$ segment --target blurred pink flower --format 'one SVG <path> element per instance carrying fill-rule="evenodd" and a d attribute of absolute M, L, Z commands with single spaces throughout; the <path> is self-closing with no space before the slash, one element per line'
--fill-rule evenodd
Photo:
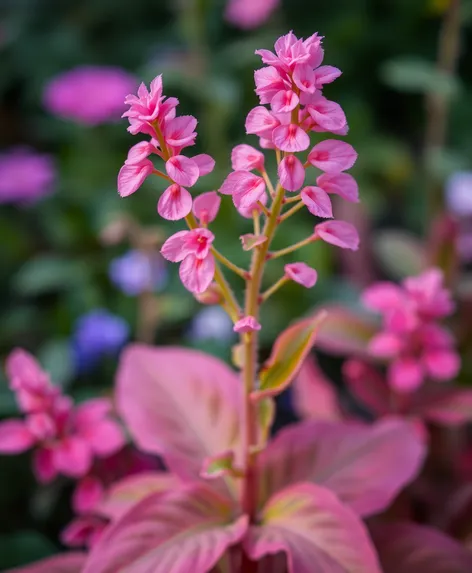
<path fill-rule="evenodd" d="M 279 6 L 281 0 L 229 0 L 226 7 L 225 16 L 228 21 L 237 27 L 244 29 L 250 29 L 259 27 L 267 21 L 271 15 Z"/>
<path fill-rule="evenodd" d="M 68 71 L 52 79 L 45 87 L 43 95 L 43 101 L 46 108 L 53 114 L 65 119 L 88 125 L 96 125 L 119 119 L 125 108 L 124 100 L 127 95 L 135 89 L 137 83 L 133 76 L 122 69 L 115 67 L 87 66 L 81 66 Z"/>
<path fill-rule="evenodd" d="M 6 153 L 0 154 L 0 203 L 31 203 L 36 201 L 53 191 L 53 185 L 56 175 L 53 160 L 49 155 L 37 153 L 33 150 L 27 148 L 19 147 L 10 149 Z"/>

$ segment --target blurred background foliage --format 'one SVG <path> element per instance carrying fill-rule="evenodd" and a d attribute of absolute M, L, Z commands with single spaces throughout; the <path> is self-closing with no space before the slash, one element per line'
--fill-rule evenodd
<path fill-rule="evenodd" d="M 201 309 L 179 283 L 176 264 L 168 267 L 166 283 L 156 295 L 127 296 L 109 279 L 110 262 L 131 248 L 153 248 L 176 226 L 159 219 L 155 209 L 160 183 L 148 180 L 140 191 L 124 201 L 116 193 L 116 176 L 130 146 L 137 142 L 127 133 L 125 120 L 89 127 L 54 117 L 43 108 L 43 88 L 51 78 L 81 64 L 119 66 L 146 82 L 163 72 L 165 93 L 180 98 L 182 114 L 191 113 L 199 119 L 196 153 L 210 153 L 218 162 L 214 172 L 197 183 L 196 192 L 218 188 L 229 170 L 231 146 L 244 141 L 255 144 L 244 132 L 245 115 L 256 104 L 252 71 L 261 65 L 253 50 L 271 47 L 278 36 L 292 29 L 301 37 L 317 31 L 325 37 L 325 63 L 339 67 L 344 75 L 326 90 L 327 97 L 342 104 L 350 125 L 348 140 L 360 154 L 353 173 L 360 184 L 362 205 L 337 206 L 338 217 L 348 219 L 360 227 L 365 242 L 360 252 L 346 255 L 326 246 L 303 252 L 304 261 L 318 269 L 320 280 L 316 289 L 306 291 L 293 284 L 270 300 L 264 312 L 262 336 L 265 352 L 276 334 L 295 317 L 330 299 L 356 304 L 359 290 L 375 277 L 398 279 L 420 267 L 425 245 L 422 239 L 429 225 L 432 187 L 442 189 L 451 173 L 472 168 L 472 68 L 468 54 L 471 39 L 472 1 L 463 0 L 458 74 L 445 74 L 437 71 L 438 36 L 450 0 L 285 0 L 265 24 L 253 30 L 240 30 L 224 19 L 225 0 L 133 0 L 132 4 L 106 0 L 0 0 L 0 153 L 20 144 L 53 156 L 58 173 L 53 193 L 33 205 L 0 204 L 0 353 L 3 358 L 15 346 L 23 346 L 37 355 L 56 380 L 80 398 L 111 389 L 116 360 L 112 355 L 84 370 L 78 362 L 74 344 L 78 319 L 96 308 L 104 308 L 128 322 L 131 339 L 152 339 L 158 344 L 178 343 L 199 347 L 229 359 L 232 337 L 231 326 L 215 313 L 194 317 Z M 69 514 L 67 495 L 69 486 L 36 489 L 26 456 L 0 460 L 0 531 L 0 569 L 54 552 L 58 528 Z M 239 217 L 229 201 L 225 201 L 214 227 L 219 249 L 238 265 L 246 266 L 250 255 L 241 250 L 238 237 L 250 226 Z M 447 143 L 429 162 L 424 160 L 424 143 L 428 120 L 425 95 L 443 97 L 451 106 Z M 313 219 L 305 212 L 286 222 L 276 241 L 279 248 L 303 238 L 312 231 Z M 15 413 L 16 409 L 4 379 L 0 381 L 0 416 Z M 266 271 L 268 284 L 280 277 L 281 265 L 275 260 Z M 139 223 L 138 237 L 121 232 L 131 219 Z M 141 324 L 146 315 L 152 324 Z"/>

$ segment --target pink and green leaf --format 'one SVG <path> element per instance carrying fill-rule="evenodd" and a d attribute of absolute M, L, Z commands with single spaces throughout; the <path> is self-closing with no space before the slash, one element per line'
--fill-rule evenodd
<path fill-rule="evenodd" d="M 434 529 L 410 523 L 402 524 L 389 524 L 377 526 L 372 530 L 373 538 L 378 551 L 384 573 L 470 573 L 472 569 L 472 553 L 453 539 Z"/>
<path fill-rule="evenodd" d="M 305 421 L 282 430 L 260 455 L 259 498 L 260 507 L 272 495 L 290 484 L 301 482 L 310 482 L 320 484 L 334 491 L 338 497 L 360 515 L 364 516 L 376 513 L 386 508 L 405 485 L 409 483 L 419 472 L 425 455 L 425 446 L 412 424 L 399 420 L 382 420 L 373 425 L 316 421 Z"/>
<path fill-rule="evenodd" d="M 319 329 L 317 339 L 317 347 L 330 354 L 344 356 L 349 355 L 366 356 L 368 343 L 378 329 L 378 323 L 372 316 L 362 311 L 335 304 L 331 304 L 322 306 L 322 310 L 326 311 L 327 315 Z"/>
<path fill-rule="evenodd" d="M 259 374 L 260 382 L 259 389 L 251 394 L 252 400 L 258 400 L 264 397 L 277 395 L 287 388 L 298 372 L 303 362 L 314 344 L 317 333 L 326 315 L 322 312 L 311 318 L 300 321 L 289 327 L 278 336 L 273 346 L 272 352 L 268 360 L 263 366 Z"/>
<path fill-rule="evenodd" d="M 361 520 L 328 489 L 312 483 L 300 483 L 282 490 L 269 500 L 262 511 L 261 525 L 251 527 L 244 542 L 244 548 L 251 559 L 257 560 L 267 555 L 276 554 L 282 551 L 286 553 L 289 573 L 337 572 L 342 573 L 381 573 L 376 554 L 364 525 Z"/>
<path fill-rule="evenodd" d="M 171 471 L 183 479 L 198 480 L 204 460 L 228 450 L 234 450 L 237 460 L 240 436 L 242 389 L 238 376 L 224 363 L 213 357 L 194 350 L 173 347 L 155 348 L 143 345 L 130 345 L 122 355 L 117 376 L 117 402 L 119 411 L 127 425 L 132 436 L 141 450 L 161 455 Z"/>
<path fill-rule="evenodd" d="M 239 542 L 247 531 L 248 521 L 246 516 L 236 517 L 231 502 L 203 484 L 192 484 L 164 495 L 152 494 L 145 498 L 106 531 L 90 555 L 83 573 L 116 573 L 120 571 L 129 571 L 133 573 L 190 573 L 206 573 L 213 568 L 229 547 Z"/>
<path fill-rule="evenodd" d="M 182 482 L 178 477 L 168 472 L 143 472 L 125 478 L 111 486 L 104 498 L 95 510 L 99 514 L 109 518 L 109 519 L 116 520 L 126 513 L 129 509 L 150 495 L 159 493 L 164 494 L 181 486 Z"/>

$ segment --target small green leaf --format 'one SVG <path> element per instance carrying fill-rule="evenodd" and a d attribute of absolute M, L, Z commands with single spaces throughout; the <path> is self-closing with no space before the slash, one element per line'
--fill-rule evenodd
<path fill-rule="evenodd" d="M 298 322 L 288 328 L 279 335 L 274 344 L 270 358 L 263 366 L 259 374 L 260 386 L 258 390 L 252 393 L 252 399 L 256 401 L 264 397 L 276 395 L 283 391 L 290 383 L 297 373 L 303 361 L 314 344 L 316 334 L 325 316 L 325 312 L 320 312 L 313 317 Z"/>
<path fill-rule="evenodd" d="M 365 312 L 337 304 L 330 305 L 323 305 L 322 310 L 326 311 L 326 316 L 319 329 L 317 339 L 317 347 L 330 354 L 343 356 L 352 354 L 357 355 L 365 355 L 367 344 L 371 338 L 377 331 L 377 322 L 373 317 Z"/>
<path fill-rule="evenodd" d="M 423 246 L 419 239 L 407 232 L 395 230 L 385 230 L 376 234 L 372 243 L 374 252 L 384 271 L 394 279 L 400 279 L 418 274 L 425 269 L 427 257 Z"/>
<path fill-rule="evenodd" d="M 38 353 L 38 358 L 46 371 L 50 374 L 51 378 L 54 382 L 63 386 L 67 385 L 72 379 L 75 373 L 73 353 L 69 339 L 54 339 L 46 342 L 40 349 Z"/>
<path fill-rule="evenodd" d="M 205 460 L 202 467 L 201 476 L 207 479 L 215 479 L 227 475 L 236 476 L 242 473 L 233 467 L 234 459 L 234 453 L 231 449 L 216 456 L 210 457 Z"/>
<path fill-rule="evenodd" d="M 433 93 L 447 97 L 451 97 L 457 94 L 460 89 L 459 81 L 455 77 L 438 70 L 434 64 L 425 60 L 410 58 L 399 58 L 388 61 L 384 64 L 381 70 L 381 74 L 382 78 L 386 84 L 400 91 L 419 93 Z"/>
<path fill-rule="evenodd" d="M 76 287 L 78 283 L 82 282 L 84 277 L 84 269 L 83 265 L 75 261 L 62 258 L 50 255 L 43 255 L 31 260 L 24 264 L 13 280 L 13 287 L 21 294 L 25 296 L 33 296 L 42 294 L 53 291 L 58 291 Z"/>

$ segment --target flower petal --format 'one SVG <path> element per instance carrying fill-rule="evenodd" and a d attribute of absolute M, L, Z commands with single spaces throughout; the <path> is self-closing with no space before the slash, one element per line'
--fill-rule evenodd
<path fill-rule="evenodd" d="M 179 185 L 186 187 L 190 187 L 194 185 L 200 176 L 200 171 L 198 165 L 194 160 L 182 155 L 178 155 L 170 158 L 165 164 L 167 173 L 172 180 Z"/>
<path fill-rule="evenodd" d="M 281 186 L 288 191 L 298 191 L 302 186 L 305 179 L 305 169 L 301 161 L 293 155 L 288 155 L 282 159 L 278 167 L 278 174 Z"/>
<path fill-rule="evenodd" d="M 207 290 L 213 279 L 215 271 L 215 263 L 213 255 L 210 254 L 202 259 L 198 259 L 193 255 L 187 256 L 182 262 L 179 269 L 179 275 L 183 284 L 190 292 L 200 294 Z"/>
<path fill-rule="evenodd" d="M 306 186 L 301 192 L 301 199 L 308 209 L 310 213 L 318 217 L 325 218 L 331 218 L 333 217 L 331 200 L 326 192 L 321 188 L 313 186 Z"/>
<path fill-rule="evenodd" d="M 326 221 L 315 226 L 315 236 L 318 237 L 324 241 L 338 247 L 353 250 L 357 250 L 359 246 L 359 237 L 356 228 L 350 223 L 343 221 L 333 220 L 335 221 Z"/>
<path fill-rule="evenodd" d="M 177 184 L 171 184 L 164 192 L 159 199 L 157 206 L 157 210 L 160 216 L 167 220 L 177 221 L 184 218 L 192 211 L 192 198 L 189 191 Z"/>

